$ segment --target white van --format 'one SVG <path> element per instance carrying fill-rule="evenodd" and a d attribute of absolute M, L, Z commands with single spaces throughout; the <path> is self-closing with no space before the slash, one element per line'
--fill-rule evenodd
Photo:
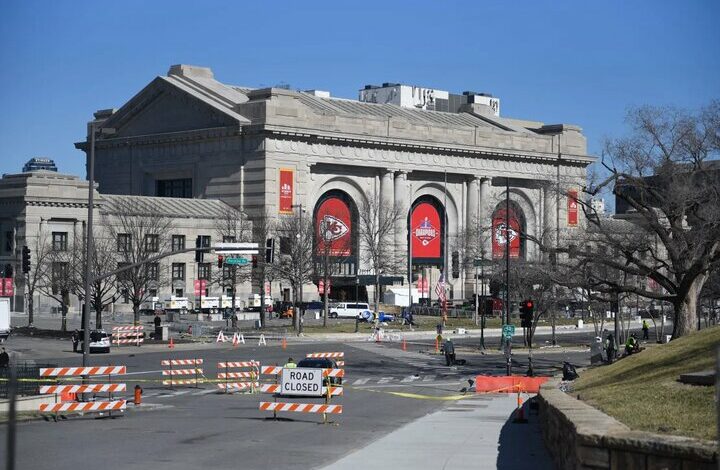
<path fill-rule="evenodd" d="M 356 318 L 362 312 L 370 309 L 369 304 L 365 303 L 338 303 L 331 307 L 328 315 L 332 318 Z"/>

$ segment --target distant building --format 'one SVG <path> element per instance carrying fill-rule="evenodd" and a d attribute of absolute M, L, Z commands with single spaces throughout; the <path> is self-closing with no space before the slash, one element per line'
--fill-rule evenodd
<path fill-rule="evenodd" d="M 47 158 L 31 158 L 23 167 L 23 173 L 36 171 L 43 170 L 57 172 L 57 168 L 55 164 L 54 160 Z"/>

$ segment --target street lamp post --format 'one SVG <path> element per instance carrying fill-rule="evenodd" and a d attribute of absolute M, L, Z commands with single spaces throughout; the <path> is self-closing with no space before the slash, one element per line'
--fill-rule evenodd
<path fill-rule="evenodd" d="M 303 283 L 302 276 L 298 276 L 301 277 L 297 281 L 297 290 L 296 299 L 299 297 L 301 313 L 298 313 L 297 305 L 294 305 L 293 311 L 295 315 L 298 315 L 298 335 L 302 335 L 303 331 L 303 316 L 304 310 L 302 306 L 303 298 Z M 299 229 L 296 237 L 299 241 L 301 237 L 305 236 L 303 221 L 303 214 L 304 210 L 302 204 L 291 205 L 292 209 L 299 208 Z M 304 267 L 299 267 L 300 269 L 304 269 Z M 298 267 L 294 268 L 298 270 Z"/>
<path fill-rule="evenodd" d="M 90 287 L 93 281 L 92 279 L 91 258 L 93 251 L 93 226 L 94 204 L 94 180 L 95 140 L 97 131 L 104 134 L 112 134 L 116 131 L 111 128 L 96 127 L 96 122 L 90 122 L 90 149 L 88 167 L 88 210 L 86 230 L 85 276 L 84 295 L 84 312 L 82 320 L 83 336 L 83 354 L 82 365 L 86 368 L 89 355 L 89 319 L 91 302 Z"/>

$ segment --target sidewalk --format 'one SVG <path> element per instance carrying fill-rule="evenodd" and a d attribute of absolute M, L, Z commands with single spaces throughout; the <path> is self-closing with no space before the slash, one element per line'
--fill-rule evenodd
<path fill-rule="evenodd" d="M 543 443 L 537 415 L 528 416 L 528 406 L 524 406 L 525 416 L 529 418 L 528 424 L 517 424 L 512 422 L 518 397 L 513 394 L 497 395 L 482 395 L 453 403 L 442 410 L 428 415 L 410 423 L 329 465 L 323 469 L 357 470 L 391 469 L 395 470 L 442 469 L 501 469 L 505 470 L 524 469 L 542 470 L 555 468 L 550 456 Z M 523 395 L 525 401 L 530 395 Z"/>

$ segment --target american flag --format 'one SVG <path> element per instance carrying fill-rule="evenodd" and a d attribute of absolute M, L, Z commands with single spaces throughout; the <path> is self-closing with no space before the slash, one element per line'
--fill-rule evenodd
<path fill-rule="evenodd" d="M 438 298 L 441 302 L 445 303 L 446 299 L 446 293 L 445 284 L 444 273 L 443 273 L 438 281 L 436 285 L 435 292 L 437 294 Z"/>

